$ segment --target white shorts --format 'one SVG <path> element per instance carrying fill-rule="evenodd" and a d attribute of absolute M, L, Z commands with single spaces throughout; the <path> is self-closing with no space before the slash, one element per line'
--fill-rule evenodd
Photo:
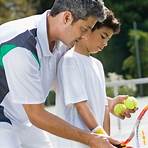
<path fill-rule="evenodd" d="M 53 148 L 50 141 L 49 136 L 47 133 L 40 129 L 35 127 L 35 126 L 28 127 L 26 126 L 18 126 L 14 127 L 14 126 L 4 122 L 0 122 L 0 148 Z"/>

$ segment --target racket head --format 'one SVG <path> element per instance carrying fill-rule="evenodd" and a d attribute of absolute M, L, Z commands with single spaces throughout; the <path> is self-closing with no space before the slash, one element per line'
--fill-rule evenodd
<path fill-rule="evenodd" d="M 118 148 L 130 148 L 130 147 L 132 148 L 131 146 L 128 146 L 128 143 L 132 141 L 133 144 L 131 144 L 135 146 L 133 147 L 133 148 L 137 147 L 135 148 L 148 148 L 148 105 L 146 105 L 140 112 L 140 113 L 137 118 L 134 126 L 132 131 L 130 135 L 126 140 L 121 143 L 123 144 L 117 145 L 115 146 Z"/>
<path fill-rule="evenodd" d="M 144 109 L 143 111 L 144 113 L 140 120 L 140 122 L 136 129 L 136 137 L 135 135 L 136 148 L 148 148 L 148 110 L 147 112 L 148 108 L 148 104 Z"/>

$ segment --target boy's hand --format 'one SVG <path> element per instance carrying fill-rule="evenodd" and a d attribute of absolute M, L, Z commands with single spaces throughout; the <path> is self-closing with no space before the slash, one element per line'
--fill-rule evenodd
<path fill-rule="evenodd" d="M 125 117 L 130 118 L 131 117 L 131 113 L 133 113 L 139 108 L 131 109 L 126 109 L 126 110 L 123 115 L 118 116 L 114 113 L 114 109 L 115 105 L 120 103 L 124 103 L 124 100 L 126 100 L 128 96 L 126 95 L 120 95 L 114 98 L 115 99 L 112 98 L 108 98 L 108 100 L 109 106 L 108 104 L 109 108 L 109 111 L 113 114 L 121 119 L 124 119 Z"/>

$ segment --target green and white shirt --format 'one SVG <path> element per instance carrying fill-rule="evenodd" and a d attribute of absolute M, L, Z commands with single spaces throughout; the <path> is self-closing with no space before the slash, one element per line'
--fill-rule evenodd
<path fill-rule="evenodd" d="M 67 49 L 62 43 L 57 43 L 52 53 L 50 52 L 49 47 L 47 35 L 47 16 L 51 11 L 47 11 L 41 15 L 37 15 L 17 20 L 6 23 L 0 26 L 0 122 L 8 122 L 12 124 L 28 124 L 29 122 L 28 118 L 23 108 L 22 104 L 33 104 L 44 103 L 47 96 L 49 92 L 52 88 L 56 75 L 56 66 L 60 58 Z"/>

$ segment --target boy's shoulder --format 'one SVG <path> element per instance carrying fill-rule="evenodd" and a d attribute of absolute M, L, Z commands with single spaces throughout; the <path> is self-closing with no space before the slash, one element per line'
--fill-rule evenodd
<path fill-rule="evenodd" d="M 69 65 L 69 66 L 73 65 L 76 61 L 76 58 L 73 50 L 71 49 L 69 50 L 64 54 L 60 60 L 60 64 L 65 65 Z"/>
<path fill-rule="evenodd" d="M 62 60 L 74 60 L 76 57 L 75 53 L 72 47 L 71 49 L 67 50 L 65 54 L 64 54 L 62 58 L 64 59 Z"/>
<path fill-rule="evenodd" d="M 101 61 L 100 60 L 96 58 L 91 56 L 92 60 L 93 61 L 97 64 L 99 65 L 103 65 Z"/>
<path fill-rule="evenodd" d="M 64 57 L 72 57 L 73 56 L 73 52 L 72 48 L 68 50 L 67 51 L 64 55 Z"/>

